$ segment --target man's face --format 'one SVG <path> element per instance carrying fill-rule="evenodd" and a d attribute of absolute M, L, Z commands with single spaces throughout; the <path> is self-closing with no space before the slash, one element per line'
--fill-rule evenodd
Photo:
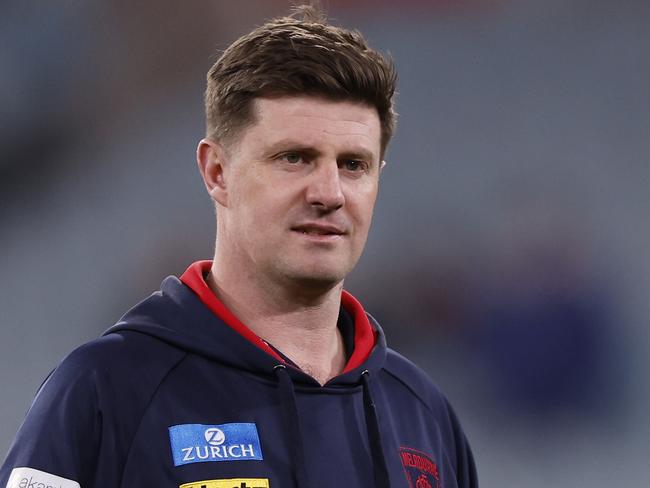
<path fill-rule="evenodd" d="M 380 169 L 380 122 L 376 110 L 365 105 L 343 101 L 335 102 L 308 96 L 277 98 L 259 98 L 255 100 L 256 122 L 244 131 L 224 155 L 223 175 L 226 191 L 218 210 L 220 246 L 227 252 L 224 258 L 239 266 L 243 273 L 253 273 L 273 283 L 298 283 L 304 286 L 332 286 L 342 281 L 355 265 L 365 245 L 377 194 Z"/>

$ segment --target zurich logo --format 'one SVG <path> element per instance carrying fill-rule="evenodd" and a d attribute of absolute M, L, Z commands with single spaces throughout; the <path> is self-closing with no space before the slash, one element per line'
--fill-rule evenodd
<path fill-rule="evenodd" d="M 217 428 L 209 428 L 205 430 L 204 436 L 208 444 L 216 446 L 223 444 L 225 441 L 225 435 L 223 431 Z"/>
<path fill-rule="evenodd" d="M 231 423 L 218 425 L 188 424 L 175 425 L 168 428 L 173 460 L 175 466 L 193 463 L 204 462 L 239 461 L 263 460 L 260 442 L 255 423 Z"/>

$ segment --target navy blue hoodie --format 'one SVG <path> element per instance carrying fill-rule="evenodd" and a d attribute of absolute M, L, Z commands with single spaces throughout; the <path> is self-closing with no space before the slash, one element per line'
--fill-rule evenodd
<path fill-rule="evenodd" d="M 193 488 L 329 488 L 336 487 L 473 488 L 478 486 L 474 463 L 467 441 L 449 404 L 425 374 L 406 359 L 386 347 L 382 330 L 351 295 L 343 293 L 339 327 L 347 341 L 349 360 L 344 372 L 322 386 L 238 321 L 212 294 L 202 278 L 210 264 L 209 260 L 193 264 L 181 278 L 168 277 L 158 291 L 132 309 L 102 337 L 75 350 L 52 373 L 38 393 L 0 471 L 0 488 L 106 488 L 151 486 Z"/>

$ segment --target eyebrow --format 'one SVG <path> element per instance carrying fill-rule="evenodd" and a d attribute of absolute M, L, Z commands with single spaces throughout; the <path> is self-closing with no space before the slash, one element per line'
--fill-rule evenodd
<path fill-rule="evenodd" d="M 301 143 L 292 139 L 283 139 L 272 144 L 264 150 L 267 155 L 274 155 L 286 151 L 294 151 L 313 156 L 317 156 L 321 154 L 321 152 L 312 146 Z M 352 149 L 347 149 L 337 156 L 340 158 L 364 160 L 370 162 L 380 159 L 379 157 L 375 157 L 372 151 L 364 148 L 356 148 Z"/>
<path fill-rule="evenodd" d="M 340 157 L 348 159 L 358 159 L 363 160 L 368 162 L 372 162 L 376 159 L 378 160 L 379 158 L 374 158 L 374 156 L 371 152 L 366 150 L 361 149 L 359 150 L 347 151 L 343 153 Z"/>

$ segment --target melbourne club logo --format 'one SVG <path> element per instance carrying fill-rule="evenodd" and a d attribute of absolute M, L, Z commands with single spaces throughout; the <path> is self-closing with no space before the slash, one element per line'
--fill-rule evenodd
<path fill-rule="evenodd" d="M 426 454 L 414 449 L 406 447 L 400 447 L 399 452 L 400 457 L 410 488 L 440 488 L 440 483 L 439 473 L 437 464 Z"/>
<path fill-rule="evenodd" d="M 263 459 L 257 428 L 254 423 L 230 423 L 221 425 L 183 424 L 169 427 L 169 434 L 173 460 L 175 466 L 201 462 L 239 461 L 258 460 Z"/>

